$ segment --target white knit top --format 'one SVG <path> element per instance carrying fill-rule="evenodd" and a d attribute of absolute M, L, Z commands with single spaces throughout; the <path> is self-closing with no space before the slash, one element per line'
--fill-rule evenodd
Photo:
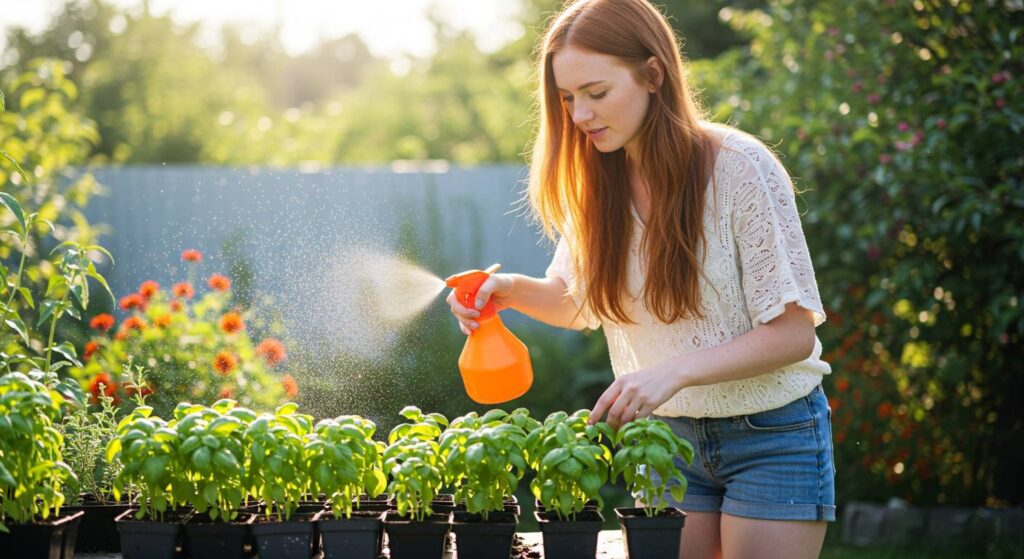
<path fill-rule="evenodd" d="M 644 226 L 635 208 L 627 276 L 626 312 L 637 324 L 599 322 L 587 308 L 580 310 L 590 329 L 602 327 L 607 339 L 612 367 L 617 378 L 679 356 L 721 345 L 782 314 L 787 303 L 793 302 L 813 312 L 815 327 L 826 321 L 807 245 L 801 226 L 791 180 L 779 160 L 758 140 L 735 129 L 718 125 L 708 125 L 708 129 L 723 143 L 714 165 L 715 188 L 710 187 L 704 220 L 707 249 L 704 259 L 705 278 L 700 279 L 703 319 L 690 319 L 664 324 L 646 309 L 642 294 L 645 276 L 641 243 Z M 821 359 L 822 345 L 816 336 L 812 355 L 803 361 L 748 379 L 682 389 L 654 412 L 661 416 L 724 417 L 750 414 L 780 407 L 811 392 L 832 369 Z M 562 279 L 579 308 L 586 287 L 576 282 L 571 259 L 572 243 L 563 236 L 545 275 Z"/>

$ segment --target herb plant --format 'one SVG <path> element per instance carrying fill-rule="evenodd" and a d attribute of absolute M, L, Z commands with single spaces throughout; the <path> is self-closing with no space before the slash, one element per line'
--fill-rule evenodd
<path fill-rule="evenodd" d="M 643 496 L 645 516 L 651 517 L 656 515 L 667 506 L 663 497 L 667 489 L 675 501 L 682 501 L 687 488 L 687 480 L 674 462 L 674 457 L 681 456 L 687 464 L 692 464 L 694 451 L 690 443 L 678 437 L 665 422 L 642 417 L 629 423 L 617 432 L 615 442 L 618 447 L 613 459 L 611 474 L 613 480 L 622 475 L 630 492 L 634 495 Z M 651 472 L 657 473 L 657 482 L 650 476 Z"/>
<path fill-rule="evenodd" d="M 308 438 L 305 449 L 308 458 L 312 487 L 316 492 L 328 496 L 334 518 L 351 518 L 353 502 L 362 493 L 377 495 L 384 491 L 387 485 L 387 478 L 381 470 L 381 456 L 385 445 L 372 439 L 377 427 L 372 421 L 353 415 L 323 420 L 317 423 L 313 437 Z"/>
<path fill-rule="evenodd" d="M 555 512 L 560 519 L 574 519 L 576 514 L 582 510 L 588 500 L 594 499 L 603 507 L 603 500 L 598 491 L 608 479 L 612 455 L 608 445 L 614 440 L 614 433 L 606 423 L 588 424 L 589 410 L 580 410 L 571 415 L 561 412 L 555 412 L 548 416 L 543 423 L 529 434 L 526 441 L 526 451 L 529 464 L 537 474 L 531 485 L 532 494 L 549 510 Z"/>
<path fill-rule="evenodd" d="M 151 415 L 153 410 L 147 406 L 139 406 L 118 423 L 116 436 L 108 443 L 105 455 L 107 463 L 121 462 L 122 468 L 113 480 L 114 499 L 118 501 L 127 490 L 138 491 L 139 508 L 135 518 L 162 521 L 168 506 L 183 503 L 188 494 L 181 489 L 185 486 L 177 461 L 179 438 L 177 431 L 161 418 Z"/>
<path fill-rule="evenodd" d="M 439 445 L 445 468 L 445 482 L 454 487 L 456 501 L 465 502 L 467 512 L 481 515 L 486 522 L 490 512 L 503 510 L 503 497 L 514 493 L 527 468 L 524 452 L 526 433 L 521 426 L 502 421 L 512 416 L 501 410 L 491 410 L 481 417 L 472 412 L 456 419 L 441 436 Z"/>
<path fill-rule="evenodd" d="M 420 522 L 433 512 L 431 503 L 444 482 L 444 467 L 437 439 L 449 423 L 441 413 L 424 414 L 416 406 L 407 406 L 400 414 L 410 422 L 397 425 L 389 434 L 387 447 L 383 457 L 385 470 L 391 479 L 387 490 L 393 494 L 399 515 L 407 516 Z"/>
<path fill-rule="evenodd" d="M 236 519 L 248 487 L 244 433 L 248 423 L 256 418 L 255 413 L 245 408 L 237 408 L 234 400 L 222 399 L 210 407 L 181 403 L 175 411 L 177 422 L 175 429 L 181 442 L 177 450 L 176 457 L 181 476 L 175 480 L 175 500 L 186 497 L 198 513 L 207 513 L 212 520 L 220 519 L 226 522 Z"/>
<path fill-rule="evenodd" d="M 62 460 L 62 436 L 54 426 L 60 420 L 62 398 L 59 393 L 21 373 L 10 373 L 0 377 L 0 490 L 0 532 L 8 532 L 4 525 L 8 518 L 19 523 L 26 523 L 58 514 L 65 498 L 61 490 L 63 482 L 74 479 L 74 473 Z"/>
<path fill-rule="evenodd" d="M 244 430 L 244 441 L 249 453 L 248 493 L 266 503 L 267 519 L 272 518 L 276 510 L 279 517 L 288 520 L 310 488 L 311 479 L 306 447 L 306 439 L 312 431 L 312 416 L 296 413 L 297 404 L 289 403 L 278 407 L 274 414 L 261 414 Z"/>

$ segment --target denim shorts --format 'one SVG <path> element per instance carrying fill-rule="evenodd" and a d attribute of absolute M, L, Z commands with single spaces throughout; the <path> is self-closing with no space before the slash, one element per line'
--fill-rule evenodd
<path fill-rule="evenodd" d="M 663 497 L 669 504 L 690 512 L 719 512 L 741 517 L 774 520 L 835 521 L 834 465 L 830 418 L 831 414 L 825 394 L 820 385 L 807 395 L 779 408 L 751 415 L 721 418 L 655 417 L 668 424 L 677 435 L 691 442 L 695 450 L 693 465 L 687 466 L 680 456 L 674 460 L 689 481 L 683 502 L 675 501 L 667 492 Z M 653 479 L 658 479 L 657 473 L 651 472 Z"/>

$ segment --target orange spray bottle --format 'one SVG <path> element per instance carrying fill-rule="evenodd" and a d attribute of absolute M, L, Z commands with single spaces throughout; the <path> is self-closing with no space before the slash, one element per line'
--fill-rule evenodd
<path fill-rule="evenodd" d="M 533 371 L 527 347 L 506 328 L 499 316 L 493 300 L 489 300 L 480 312 L 478 320 L 479 326 L 467 339 L 458 362 L 465 388 L 471 399 L 480 404 L 495 404 L 510 401 L 526 393 L 532 385 Z M 457 300 L 466 308 L 474 308 L 478 291 L 485 281 L 500 268 L 500 264 L 496 264 L 483 271 L 473 270 L 450 276 L 445 280 L 447 287 L 455 289 Z"/>

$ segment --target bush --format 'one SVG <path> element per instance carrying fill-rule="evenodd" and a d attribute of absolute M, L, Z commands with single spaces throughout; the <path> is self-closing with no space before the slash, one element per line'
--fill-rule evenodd
<path fill-rule="evenodd" d="M 1024 435 L 1017 410 L 1024 385 L 1022 286 L 1024 282 L 1024 176 L 1019 138 L 1024 125 L 1024 96 L 1019 95 L 1024 56 L 1020 3 L 855 0 L 839 3 L 775 0 L 766 12 L 723 12 L 733 24 L 752 35 L 750 48 L 695 67 L 697 83 L 705 87 L 717 120 L 730 120 L 777 147 L 810 208 L 803 217 L 830 323 L 819 332 L 834 373 L 825 381 L 832 400 L 840 499 L 903 497 L 916 502 L 987 504 L 1024 501 L 1024 486 L 1018 473 L 1024 465 Z"/>

